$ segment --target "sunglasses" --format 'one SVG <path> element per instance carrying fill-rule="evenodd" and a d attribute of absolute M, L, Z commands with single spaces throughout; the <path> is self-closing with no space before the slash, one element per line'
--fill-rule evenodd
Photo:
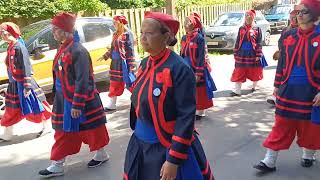
<path fill-rule="evenodd" d="M 298 10 L 297 15 L 303 16 L 301 15 L 306 15 L 310 13 L 308 10 L 304 9 L 299 11 Z"/>

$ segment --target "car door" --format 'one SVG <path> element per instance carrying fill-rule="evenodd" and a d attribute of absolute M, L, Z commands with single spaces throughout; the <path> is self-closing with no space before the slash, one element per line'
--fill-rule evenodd
<path fill-rule="evenodd" d="M 109 70 L 111 61 L 97 61 L 97 59 L 103 55 L 107 50 L 107 47 L 111 47 L 112 38 L 113 32 L 112 25 L 113 27 L 112 21 L 90 20 L 91 21 L 87 21 L 79 22 L 78 24 L 79 34 L 84 37 L 83 38 L 83 44 L 89 52 L 92 59 L 92 62 L 96 81 L 102 81 L 107 80 L 107 73 Z"/>
<path fill-rule="evenodd" d="M 52 65 L 55 54 L 56 54 L 59 43 L 53 38 L 52 29 L 51 27 L 48 27 L 36 36 L 31 44 L 28 48 L 28 50 L 30 54 L 30 59 L 34 73 L 34 77 L 37 81 L 38 84 L 46 91 L 46 90 L 50 90 L 53 83 L 52 72 Z"/>
<path fill-rule="evenodd" d="M 259 11 L 257 11 L 256 14 L 255 23 L 256 21 L 256 26 L 260 27 L 260 28 L 262 32 L 262 37 L 263 41 L 267 40 L 264 38 L 269 38 L 270 36 L 270 25 L 268 21 L 264 18 L 263 14 Z"/>

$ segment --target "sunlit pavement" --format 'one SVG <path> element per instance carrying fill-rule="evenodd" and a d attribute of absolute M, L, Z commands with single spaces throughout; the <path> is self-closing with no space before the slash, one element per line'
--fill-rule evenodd
<path fill-rule="evenodd" d="M 234 61 L 232 55 L 224 55 L 211 57 L 212 71 L 212 75 L 219 90 L 215 94 L 215 107 L 209 110 L 206 118 L 195 123 L 200 133 L 200 138 L 203 144 L 217 180 L 319 180 L 320 164 L 308 169 L 300 167 L 300 159 L 301 153 L 298 147 L 294 143 L 289 151 L 280 153 L 277 166 L 278 170 L 274 174 L 259 175 L 256 170 L 252 168 L 253 164 L 258 162 L 263 156 L 265 151 L 261 145 L 273 125 L 273 121 L 274 109 L 266 103 L 266 98 L 271 95 L 276 64 L 272 59 L 272 55 L 277 48 L 275 43 L 278 36 L 273 36 L 272 42 L 273 46 L 264 47 L 264 53 L 270 66 L 264 70 L 264 80 L 259 83 L 259 90 L 253 93 L 249 92 L 251 82 L 245 83 L 243 87 L 243 96 L 239 97 L 228 97 L 233 85 L 230 81 L 231 74 L 234 66 Z M 15 126 L 15 135 L 13 142 L 4 143 L 0 144 L 0 180 L 30 180 L 39 179 L 37 172 L 49 165 L 50 150 L 53 143 L 53 132 L 36 139 L 36 133 L 41 127 L 37 125 L 24 121 Z M 128 121 L 128 111 L 130 103 L 129 99 L 130 93 L 126 92 L 120 97 L 118 111 L 107 115 L 108 121 L 107 125 L 111 138 L 111 142 L 107 148 L 112 158 L 105 164 L 100 167 L 93 169 L 87 169 L 86 164 L 91 158 L 93 154 L 88 152 L 88 148 L 84 145 L 80 154 L 68 157 L 65 176 L 53 179 L 62 180 L 116 180 L 121 179 L 125 152 L 128 140 L 132 132 L 129 128 Z M 101 97 L 104 102 L 108 93 L 101 93 Z"/>

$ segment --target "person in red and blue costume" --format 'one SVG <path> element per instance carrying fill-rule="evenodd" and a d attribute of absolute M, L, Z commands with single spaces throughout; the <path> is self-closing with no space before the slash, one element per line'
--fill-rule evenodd
<path fill-rule="evenodd" d="M 195 76 L 192 69 L 188 65 L 184 63 L 182 58 L 174 52 L 167 48 L 167 46 L 173 46 L 178 42 L 175 37 L 179 28 L 179 22 L 170 15 L 157 12 L 146 12 L 145 17 L 142 23 L 141 34 L 141 43 L 144 50 L 150 54 L 148 58 L 143 59 L 137 73 L 137 77 L 132 89 L 130 116 L 130 126 L 134 131 L 129 142 L 127 149 L 124 167 L 124 180 L 149 180 L 153 179 L 168 180 L 174 179 L 179 180 L 214 180 L 213 175 L 200 142 L 194 130 L 194 126 L 196 106 L 196 100 L 195 96 L 196 90 Z"/>
<path fill-rule="evenodd" d="M 282 30 L 281 35 L 278 41 L 278 47 L 280 48 L 283 41 L 283 34 L 287 31 L 288 31 L 293 28 L 297 28 L 298 27 L 297 16 L 297 9 L 296 11 L 295 9 L 290 12 L 290 23 L 288 27 Z M 276 98 L 274 94 L 272 96 L 267 99 L 267 102 L 272 105 L 275 105 L 276 101 Z M 278 49 L 274 54 L 273 57 L 274 60 L 278 60 L 279 59 L 279 55 L 280 53 Z"/>
<path fill-rule="evenodd" d="M 78 42 L 80 41 L 78 33 L 74 29 L 76 16 L 72 14 L 63 12 L 55 16 L 51 21 L 54 39 L 61 43 L 53 62 L 54 97 L 52 121 L 52 126 L 55 131 L 54 137 L 55 141 L 51 151 L 51 156 L 52 164 L 47 168 L 39 172 L 40 177 L 50 177 L 64 175 L 64 163 L 67 156 L 78 153 L 81 149 L 82 143 L 89 145 L 90 151 L 96 151 L 95 155 L 88 164 L 89 169 L 99 166 L 108 160 L 109 156 L 105 150 L 105 146 L 109 143 L 109 136 L 105 125 L 106 118 L 102 103 L 95 85 L 93 74 L 93 70 L 92 63 L 89 52 Z"/>
<path fill-rule="evenodd" d="M 45 121 L 51 118 L 51 109 L 47 101 L 44 93 L 33 78 L 33 72 L 28 51 L 23 42 L 19 27 L 15 24 L 11 22 L 5 22 L 0 25 L 0 34 L 2 39 L 8 43 L 7 56 L 5 60 L 9 82 L 6 94 L 5 95 L 5 111 L 1 120 L 1 126 L 5 127 L 4 132 L 0 137 L 0 141 L 8 141 L 12 139 L 13 135 L 13 126 L 25 118 L 27 120 L 36 123 L 42 123 L 45 125 Z M 46 126 L 43 126 L 43 129 L 38 134 L 39 137 Z"/>
<path fill-rule="evenodd" d="M 280 58 L 278 62 L 274 84 L 277 101 L 276 104 L 275 123 L 269 135 L 263 144 L 267 151 L 264 159 L 253 167 L 263 172 L 270 172 L 276 170 L 276 162 L 279 151 L 288 149 L 296 137 L 299 148 L 302 148 L 301 166 L 306 167 L 311 167 L 314 163 L 316 150 L 320 150 L 320 60 L 320 26 L 314 25 L 320 15 L 320 1 L 314 0 L 302 0 L 300 4 L 296 7 L 297 13 L 297 17 L 299 26 L 284 33 L 282 42 L 280 48 Z"/>
<path fill-rule="evenodd" d="M 196 15 L 191 15 L 186 18 L 185 23 L 185 29 L 187 34 L 182 37 L 180 54 L 184 60 L 193 70 L 195 74 L 196 78 L 196 83 L 197 87 L 196 96 L 197 104 L 196 119 L 198 120 L 205 116 L 205 110 L 213 106 L 213 96 L 214 98 L 213 91 L 217 90 L 214 82 L 210 74 L 211 69 L 208 61 L 206 49 L 206 45 L 205 40 L 202 34 L 199 29 L 201 29 L 202 25 L 200 19 Z"/>
<path fill-rule="evenodd" d="M 121 15 L 116 15 L 113 19 L 116 30 L 113 36 L 112 42 L 111 49 L 104 54 L 102 58 L 106 60 L 110 58 L 112 59 L 110 69 L 110 85 L 107 103 L 105 107 L 105 111 L 116 110 L 116 106 L 117 96 L 121 96 L 124 93 L 125 85 L 129 90 L 136 77 L 135 76 L 133 71 L 134 69 L 134 63 L 135 59 L 134 52 L 134 42 L 132 33 L 128 30 L 126 26 L 128 22 L 125 16 Z"/>
<path fill-rule="evenodd" d="M 263 55 L 262 50 L 262 33 L 260 28 L 254 26 L 254 21 L 256 14 L 255 10 L 248 10 L 245 15 L 245 24 L 239 28 L 238 36 L 236 42 L 234 50 L 235 66 L 231 79 L 232 82 L 235 82 L 235 88 L 231 94 L 231 96 L 241 96 L 241 88 L 242 84 L 248 79 L 253 82 L 252 88 L 252 92 L 256 91 L 257 82 L 263 79 L 263 67 L 267 66 L 267 63 Z"/>

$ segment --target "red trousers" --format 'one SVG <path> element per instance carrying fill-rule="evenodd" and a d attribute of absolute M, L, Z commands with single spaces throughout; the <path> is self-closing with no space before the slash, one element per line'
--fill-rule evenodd
<path fill-rule="evenodd" d="M 295 120 L 283 117 L 276 115 L 275 120 L 275 124 L 272 129 L 272 130 L 266 140 L 264 141 L 263 146 L 272 150 L 276 151 L 289 149 L 296 136 L 297 136 L 297 144 L 301 147 L 313 150 L 320 150 L 320 125 L 316 125 L 312 123 L 308 120 Z"/>
<path fill-rule="evenodd" d="M 246 79 L 248 79 L 252 81 L 258 81 L 263 79 L 263 68 L 261 67 L 254 67 L 250 68 L 246 67 L 248 68 L 235 68 L 232 75 L 231 80 L 233 82 L 237 82 L 242 83 L 246 82 Z"/>
<path fill-rule="evenodd" d="M 31 114 L 24 116 L 19 108 L 15 108 L 5 107 L 5 111 L 3 116 L 1 119 L 1 126 L 7 127 L 18 123 L 25 118 L 27 120 L 31 122 L 37 123 L 41 123 L 42 121 L 50 119 L 52 114 L 50 106 L 48 102 L 47 101 L 43 101 L 42 104 L 44 108 L 44 112 L 43 112 L 40 114 Z"/>
<path fill-rule="evenodd" d="M 213 107 L 213 101 L 212 99 L 208 99 L 207 95 L 206 88 L 205 86 L 198 86 L 196 89 L 196 110 L 203 110 L 207 109 L 211 107 Z"/>
<path fill-rule="evenodd" d="M 125 86 L 124 82 L 112 81 L 111 79 L 110 82 L 109 93 L 108 95 L 109 97 L 120 96 L 123 94 L 125 87 Z"/>
<path fill-rule="evenodd" d="M 105 146 L 109 143 L 109 138 L 107 130 L 105 125 L 102 125 L 98 127 L 97 128 L 78 132 L 70 132 L 56 131 L 54 135 L 55 141 L 55 142 L 52 148 L 51 155 L 51 160 L 56 160 L 54 161 L 60 160 L 64 158 L 69 155 L 75 154 L 79 152 L 81 148 L 82 143 L 89 145 L 90 151 L 95 151 L 100 149 Z"/>

